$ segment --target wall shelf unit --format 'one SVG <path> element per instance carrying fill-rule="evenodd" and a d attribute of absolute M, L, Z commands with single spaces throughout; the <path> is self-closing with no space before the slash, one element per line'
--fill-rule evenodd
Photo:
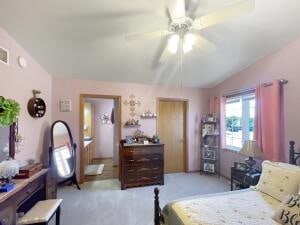
<path fill-rule="evenodd" d="M 219 118 L 215 115 L 210 114 L 204 116 L 201 121 L 201 160 L 200 171 L 201 173 L 216 174 L 220 175 L 220 127 Z"/>
<path fill-rule="evenodd" d="M 136 125 L 125 125 L 122 127 L 127 128 L 138 128 L 142 125 L 138 124 Z"/>

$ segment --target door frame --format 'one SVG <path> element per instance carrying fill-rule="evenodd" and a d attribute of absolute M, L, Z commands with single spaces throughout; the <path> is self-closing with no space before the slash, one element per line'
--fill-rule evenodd
<path fill-rule="evenodd" d="M 84 133 L 83 129 L 84 123 L 84 99 L 87 98 L 93 98 L 97 99 L 98 98 L 107 99 L 118 100 L 119 103 L 118 118 L 119 123 L 118 130 L 120 141 L 121 139 L 122 118 L 121 108 L 122 106 L 121 101 L 122 103 L 122 97 L 117 95 L 112 95 L 84 94 L 80 94 L 80 101 L 79 108 L 80 106 L 79 126 L 79 148 L 80 158 L 79 162 L 80 172 L 80 177 L 79 181 L 80 183 L 84 183 L 85 181 L 84 168 Z"/>
<path fill-rule="evenodd" d="M 189 101 L 188 99 L 172 98 L 157 97 L 156 104 L 156 112 L 158 117 L 156 121 L 156 132 L 159 137 L 158 129 L 159 125 L 159 105 L 160 101 L 175 102 L 183 102 L 184 110 L 184 132 L 184 142 L 183 146 L 184 162 L 184 172 L 189 172 L 188 166 L 189 152 L 188 153 L 189 145 L 188 127 L 189 115 Z"/>

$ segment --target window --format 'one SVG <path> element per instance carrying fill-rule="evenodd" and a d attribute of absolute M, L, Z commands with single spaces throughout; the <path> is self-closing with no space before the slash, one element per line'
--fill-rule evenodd
<path fill-rule="evenodd" d="M 239 151 L 243 145 L 246 140 L 253 140 L 254 123 L 255 111 L 255 92 L 229 97 L 227 97 L 226 102 L 225 108 L 226 126 L 225 142 L 228 149 Z"/>

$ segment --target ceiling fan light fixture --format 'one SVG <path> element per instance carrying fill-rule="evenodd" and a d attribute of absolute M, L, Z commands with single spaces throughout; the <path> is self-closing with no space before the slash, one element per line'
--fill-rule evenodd
<path fill-rule="evenodd" d="M 168 41 L 168 50 L 173 54 L 175 54 L 177 52 L 178 48 L 179 40 L 180 38 L 178 34 L 175 34 L 171 36 Z"/>

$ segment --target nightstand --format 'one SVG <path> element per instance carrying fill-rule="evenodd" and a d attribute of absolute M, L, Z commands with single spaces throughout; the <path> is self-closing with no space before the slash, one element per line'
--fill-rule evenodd
<path fill-rule="evenodd" d="M 254 169 L 251 172 L 238 169 L 235 167 L 231 167 L 231 191 L 239 189 L 244 189 L 257 184 L 259 180 L 261 173 L 259 170 Z"/>

